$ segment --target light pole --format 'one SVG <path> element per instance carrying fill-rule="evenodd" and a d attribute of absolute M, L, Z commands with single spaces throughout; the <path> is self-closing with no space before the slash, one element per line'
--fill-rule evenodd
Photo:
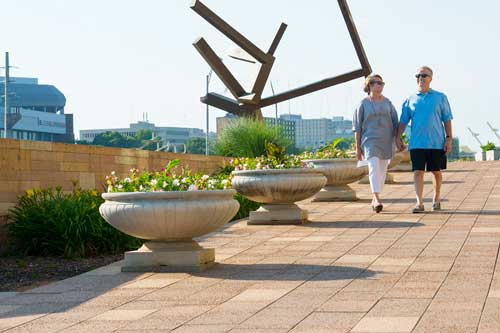
<path fill-rule="evenodd" d="M 278 123 L 278 103 L 275 103 L 275 129 L 277 133 Z M 275 95 L 275 92 L 272 80 L 270 80 L 270 84 L 273 96 Z"/>
<path fill-rule="evenodd" d="M 8 123 L 7 119 L 10 106 L 9 103 L 9 71 L 10 67 L 9 62 L 9 54 L 7 51 L 5 54 L 5 71 L 4 92 L 4 138 L 8 138 L 8 129 L 7 127 Z"/>
<path fill-rule="evenodd" d="M 206 142 L 205 147 L 206 151 L 205 155 L 208 156 L 209 154 L 209 106 L 210 105 L 206 104 Z M 213 70 L 210 70 L 206 77 L 206 95 L 210 94 L 209 93 L 209 86 Z"/>

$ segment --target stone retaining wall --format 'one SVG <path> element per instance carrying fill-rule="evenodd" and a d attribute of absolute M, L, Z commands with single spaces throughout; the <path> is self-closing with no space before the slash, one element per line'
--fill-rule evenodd
<path fill-rule="evenodd" d="M 0 139 L 0 245 L 5 241 L 1 228 L 6 222 L 5 216 L 8 209 L 16 204 L 18 196 L 26 190 L 34 188 L 43 188 L 60 186 L 65 190 L 71 190 L 76 180 L 83 189 L 95 188 L 100 191 L 104 191 L 105 176 L 114 171 L 121 176 L 126 175 L 131 168 L 146 169 L 150 170 L 163 168 L 171 159 L 180 159 L 183 167 L 188 167 L 194 172 L 212 173 L 222 166 L 227 159 L 223 157 L 186 154 L 180 154 L 130 149 L 113 148 L 45 142 L 5 139 Z"/>

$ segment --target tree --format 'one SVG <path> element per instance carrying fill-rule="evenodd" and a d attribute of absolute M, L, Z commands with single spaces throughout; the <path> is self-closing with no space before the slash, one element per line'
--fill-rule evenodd
<path fill-rule="evenodd" d="M 355 142 L 355 138 L 353 137 L 344 137 L 343 136 L 342 141 L 339 142 L 336 147 L 342 150 L 350 150 Z"/>
<path fill-rule="evenodd" d="M 135 137 L 125 136 L 115 131 L 111 132 L 102 133 L 96 136 L 91 144 L 110 147 L 131 148 L 136 148 L 141 146 L 141 141 L 137 140 Z"/>
<path fill-rule="evenodd" d="M 141 129 L 136 132 L 135 137 L 138 141 L 151 140 L 152 139 L 153 131 L 149 129 Z"/>
<path fill-rule="evenodd" d="M 186 145 L 187 153 L 192 154 L 205 154 L 206 146 L 206 139 L 204 138 L 194 137 L 189 139 L 186 143 Z M 214 156 L 215 152 L 215 140 L 211 139 L 209 139 L 209 154 Z"/>

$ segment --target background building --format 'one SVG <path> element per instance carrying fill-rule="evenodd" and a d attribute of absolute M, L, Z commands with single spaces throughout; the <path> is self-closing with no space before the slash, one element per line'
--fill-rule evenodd
<path fill-rule="evenodd" d="M 455 160 L 460 158 L 460 145 L 459 138 L 457 137 L 453 137 L 452 140 L 452 149 L 448 156 L 448 159 L 451 160 Z"/>
<path fill-rule="evenodd" d="M 11 77 L 9 87 L 9 98 L 10 110 L 8 110 L 7 122 L 8 134 L 9 138 L 42 141 L 63 142 L 74 143 L 73 122 L 73 114 L 65 114 L 66 97 L 54 86 L 38 84 L 38 78 L 21 78 Z M 0 77 L 0 90 L 2 93 L 0 111 L 0 132 L 2 138 L 4 135 L 4 84 L 5 78 Z"/>
<path fill-rule="evenodd" d="M 328 144 L 335 139 L 341 137 L 353 137 L 352 126 L 352 121 L 344 119 L 344 117 L 335 117 L 332 119 L 325 118 L 317 119 L 303 119 L 301 115 L 291 114 L 285 114 L 280 116 L 281 119 L 292 121 L 295 123 L 295 143 L 297 148 L 317 149 Z"/>
<path fill-rule="evenodd" d="M 195 128 L 173 127 L 158 127 L 153 123 L 146 121 L 139 121 L 139 122 L 130 124 L 130 127 L 126 128 L 117 128 L 80 130 L 80 140 L 92 143 L 96 136 L 108 132 L 117 132 L 126 136 L 135 136 L 139 130 L 151 130 L 154 137 L 160 137 L 164 144 L 170 143 L 171 144 L 185 144 L 189 139 L 194 137 L 205 138 L 205 134 L 203 130 Z"/>

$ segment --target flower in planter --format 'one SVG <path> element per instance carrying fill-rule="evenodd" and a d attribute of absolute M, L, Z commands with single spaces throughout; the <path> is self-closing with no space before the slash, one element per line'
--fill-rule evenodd
<path fill-rule="evenodd" d="M 160 171 L 152 171 L 154 172 L 144 171 L 141 173 L 135 168 L 131 169 L 128 177 L 122 178 L 118 177 L 114 171 L 110 175 L 106 177 L 107 192 L 152 192 L 175 191 L 219 190 L 227 189 L 231 188 L 231 175 L 226 175 L 220 174 L 215 176 L 211 176 L 202 174 L 191 174 L 190 170 L 182 169 L 178 175 L 174 170 L 181 162 L 178 160 L 171 160 L 165 168 Z"/>
<path fill-rule="evenodd" d="M 342 138 L 338 138 L 328 145 L 324 147 L 319 149 L 315 152 L 305 152 L 299 156 L 300 158 L 305 160 L 316 159 L 325 159 L 346 158 L 354 158 L 355 154 L 354 150 L 350 151 L 338 148 L 338 146 L 343 140 Z"/>
<path fill-rule="evenodd" d="M 302 168 L 309 168 L 314 166 L 301 161 L 300 157 L 295 155 L 287 155 L 284 148 L 270 143 L 266 144 L 266 155 L 254 158 L 235 158 L 230 161 L 231 166 L 237 171 L 244 170 L 256 170 L 279 169 Z"/>

